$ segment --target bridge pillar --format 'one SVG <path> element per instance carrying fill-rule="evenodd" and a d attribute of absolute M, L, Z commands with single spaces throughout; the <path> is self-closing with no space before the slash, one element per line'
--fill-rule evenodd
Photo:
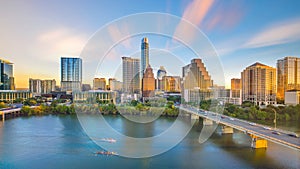
<path fill-rule="evenodd" d="M 226 126 L 223 125 L 222 128 L 222 134 L 233 134 L 234 132 L 232 127 Z"/>
<path fill-rule="evenodd" d="M 191 120 L 199 120 L 199 116 L 194 114 L 191 114 Z"/>
<path fill-rule="evenodd" d="M 2 115 L 2 120 L 4 123 L 5 119 L 5 113 L 4 112 L 0 112 Z"/>
<path fill-rule="evenodd" d="M 251 146 L 251 147 L 256 149 L 259 148 L 267 148 L 267 140 L 264 139 L 256 136 L 254 135 L 250 135 L 252 139 Z"/>
<path fill-rule="evenodd" d="M 204 126 L 208 126 L 213 125 L 213 121 L 205 118 L 203 120 L 203 124 Z"/>

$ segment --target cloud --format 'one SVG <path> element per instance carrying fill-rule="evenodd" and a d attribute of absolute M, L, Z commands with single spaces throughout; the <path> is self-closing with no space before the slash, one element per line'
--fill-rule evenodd
<path fill-rule="evenodd" d="M 187 6 L 183 14 L 182 19 L 177 26 L 175 31 L 174 36 L 180 39 L 184 39 L 187 41 L 192 41 L 195 33 L 194 30 L 196 30 L 185 22 L 188 21 L 195 25 L 200 25 L 205 17 L 209 10 L 212 6 L 214 2 L 214 0 L 204 0 L 202 1 L 198 0 L 194 0 Z"/>
<path fill-rule="evenodd" d="M 300 40 L 300 19 L 292 20 L 291 20 L 274 24 L 270 26 L 269 26 L 257 34 L 243 45 L 244 48 L 256 48 L 269 46 L 294 42 Z"/>
<path fill-rule="evenodd" d="M 110 35 L 111 39 L 112 37 L 113 42 L 118 42 L 124 38 L 124 36 L 126 36 L 130 35 L 128 26 L 126 25 L 128 24 L 123 24 L 122 26 L 118 26 L 118 27 L 114 25 L 112 25 L 108 27 L 108 31 Z M 130 37 L 128 37 L 128 38 L 124 40 L 121 42 L 119 43 L 129 49 L 131 48 L 131 44 Z M 120 29 L 121 28 L 123 29 Z"/>
<path fill-rule="evenodd" d="M 37 37 L 37 42 L 41 48 L 45 48 L 43 50 L 39 50 L 45 55 L 43 56 L 49 56 L 48 58 L 48 59 L 52 58 L 50 56 L 53 55 L 57 57 L 68 55 L 69 56 L 79 56 L 82 49 L 87 41 L 87 36 L 78 33 L 70 29 L 64 28 L 61 28 L 57 29 L 51 30 L 44 32 Z"/>
<path fill-rule="evenodd" d="M 209 13 L 207 19 L 205 19 L 204 23 L 203 28 L 207 30 L 212 30 L 216 28 L 224 30 L 229 29 L 235 26 L 240 21 L 244 14 L 244 9 L 242 9 L 242 4 L 239 2 L 230 3 L 230 1 L 225 1 L 226 5 L 221 3 L 223 3 L 224 2 L 220 2 L 220 4 Z"/>

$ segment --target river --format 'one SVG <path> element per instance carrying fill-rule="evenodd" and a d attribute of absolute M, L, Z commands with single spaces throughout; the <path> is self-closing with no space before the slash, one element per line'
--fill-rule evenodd
<path fill-rule="evenodd" d="M 107 168 L 179 168 L 267 168 L 300 168 L 300 152 L 268 141 L 268 149 L 254 149 L 250 148 L 251 141 L 250 137 L 241 132 L 236 132 L 233 134 L 221 135 L 218 128 L 207 141 L 201 144 L 197 141 L 202 128 L 201 122 L 196 122 L 190 131 L 179 144 L 167 151 L 161 154 L 146 158 L 130 158 L 119 156 L 96 155 L 95 152 L 99 151 L 103 148 L 96 144 L 94 140 L 89 137 L 79 122 L 76 115 L 63 116 L 49 115 L 47 116 L 21 117 L 6 120 L 4 123 L 0 122 L 0 168 Z M 150 123 L 142 124 L 134 123 L 121 116 L 105 116 L 105 121 L 116 131 L 131 137 L 141 138 L 154 136 L 162 133 L 173 124 L 176 118 L 172 118 L 162 117 Z M 102 143 L 106 146 L 122 146 L 122 151 L 127 152 L 132 152 L 132 146 L 121 138 L 116 138 L 118 143 Z M 164 149 L 168 148 L 168 140 L 160 142 L 155 142 L 155 146 Z M 293 126 L 293 130 L 299 131 L 299 125 L 285 124 L 280 123 L 278 127 Z M 98 119 L 88 115 L 86 119 L 93 119 L 87 124 L 92 124 Z M 183 130 L 177 129 L 178 135 L 184 135 Z M 182 120 L 181 126 L 189 120 Z M 100 130 L 104 123 L 99 122 Z M 106 132 L 105 137 L 111 135 Z"/>

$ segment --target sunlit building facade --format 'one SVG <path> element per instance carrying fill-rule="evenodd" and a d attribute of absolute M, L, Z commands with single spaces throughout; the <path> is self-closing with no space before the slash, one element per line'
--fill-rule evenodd
<path fill-rule="evenodd" d="M 248 67 L 241 73 L 242 91 L 242 101 L 248 101 L 252 102 L 256 105 L 265 105 L 276 104 L 276 69 L 274 68 L 257 62 L 257 63 L 254 64 Z"/>
<path fill-rule="evenodd" d="M 55 90 L 56 83 L 55 79 L 49 80 L 34 79 L 30 78 L 29 81 L 29 90 L 33 95 L 34 96 L 41 96 L 41 94 L 48 94 Z"/>
<path fill-rule="evenodd" d="M 73 58 L 61 57 L 61 90 L 64 91 L 79 91 L 81 90 L 82 78 L 82 59 L 80 58 Z"/>
<path fill-rule="evenodd" d="M 186 102 L 193 102 L 197 101 L 198 102 L 202 100 L 210 99 L 211 97 L 211 93 L 210 89 L 213 85 L 213 81 L 201 59 L 193 59 L 190 64 L 187 65 L 182 68 L 182 93 L 183 97 Z"/>
<path fill-rule="evenodd" d="M 154 94 L 155 88 L 155 80 L 153 70 L 149 64 L 148 67 L 147 67 L 143 76 L 142 83 L 142 96 L 143 98 L 148 97 L 154 97 L 155 93 Z"/>
<path fill-rule="evenodd" d="M 140 59 L 128 57 L 122 57 L 122 66 L 123 84 L 123 92 L 126 93 L 130 94 L 135 93 L 140 93 L 140 74 L 139 76 L 140 70 Z"/>
<path fill-rule="evenodd" d="M 277 61 L 277 96 L 278 98 L 283 100 L 285 97 L 285 92 L 293 90 L 300 91 L 300 58 L 294 57 L 285 57 L 285 58 L 278 60 Z"/>
<path fill-rule="evenodd" d="M 161 83 L 161 90 L 163 90 L 165 92 L 181 92 L 181 78 L 178 76 L 163 76 Z"/>
<path fill-rule="evenodd" d="M 94 78 L 93 81 L 93 89 L 96 90 L 106 90 L 107 89 L 106 86 L 106 79 L 104 78 Z"/>

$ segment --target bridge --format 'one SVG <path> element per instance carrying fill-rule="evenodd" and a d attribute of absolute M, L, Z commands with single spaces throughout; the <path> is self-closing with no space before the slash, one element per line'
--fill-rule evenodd
<path fill-rule="evenodd" d="M 6 115 L 16 115 L 21 114 L 21 108 L 7 108 L 5 109 L 1 109 L 0 111 L 0 115 L 2 118 L 3 123 L 5 120 Z"/>
<path fill-rule="evenodd" d="M 234 129 L 241 131 L 247 134 L 252 138 L 251 147 L 254 148 L 267 148 L 267 140 L 279 144 L 298 150 L 300 150 L 300 138 L 295 133 L 278 129 L 272 128 L 267 126 L 254 123 L 239 119 L 223 115 L 209 111 L 199 109 L 189 106 L 181 105 L 179 108 L 190 114 L 192 119 L 199 119 L 199 117 L 203 118 L 203 125 L 213 125 L 213 123 L 217 123 L 222 125 L 222 134 L 230 134 L 234 132 Z"/>

